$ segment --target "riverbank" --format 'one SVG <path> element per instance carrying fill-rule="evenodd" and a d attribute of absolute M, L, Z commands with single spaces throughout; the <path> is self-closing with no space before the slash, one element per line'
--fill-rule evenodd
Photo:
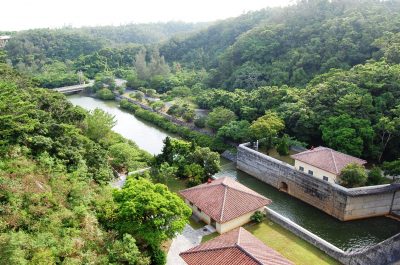
<path fill-rule="evenodd" d="M 199 129 L 193 125 L 187 123 L 179 120 L 171 116 L 164 113 L 158 112 L 154 110 L 148 106 L 127 97 L 121 96 L 118 98 L 120 101 L 120 107 L 123 109 L 128 111 L 136 116 L 157 126 L 171 133 L 178 135 L 184 139 L 190 141 L 194 141 L 198 145 L 204 147 L 209 147 L 211 150 L 216 151 L 221 153 L 230 148 L 235 147 L 234 145 L 229 145 L 218 138 L 213 134 L 207 131 Z"/>

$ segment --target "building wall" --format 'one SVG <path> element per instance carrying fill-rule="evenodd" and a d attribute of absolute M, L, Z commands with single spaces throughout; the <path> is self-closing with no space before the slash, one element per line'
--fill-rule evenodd
<path fill-rule="evenodd" d="M 296 160 L 295 161 L 295 168 L 300 171 L 300 167 L 303 167 L 304 169 L 304 173 L 308 173 L 310 169 L 312 172 L 313 170 L 313 174 L 312 176 L 320 179 L 323 180 L 323 176 L 329 177 L 328 178 L 328 182 L 335 183 L 336 183 L 337 177 L 336 175 L 324 170 L 318 168 L 303 162 Z"/>
<path fill-rule="evenodd" d="M 190 202 L 186 199 L 185 198 L 185 203 L 192 209 L 192 213 L 194 214 L 207 224 L 210 224 L 211 222 L 211 218 L 202 211 L 200 212 L 197 206 L 193 204 L 194 205 L 190 205 Z"/>
<path fill-rule="evenodd" d="M 251 217 L 256 211 L 260 211 L 263 212 L 265 211 L 264 207 L 261 208 L 256 210 L 237 218 L 222 224 L 218 223 L 216 225 L 216 230 L 221 234 L 222 234 L 236 228 L 248 223 L 249 222 Z"/>
<path fill-rule="evenodd" d="M 393 210 L 400 208 L 400 188 L 399 184 L 377 186 L 348 189 L 336 184 L 321 180 L 299 171 L 294 167 L 288 164 L 251 149 L 244 145 L 238 146 L 237 161 L 237 168 L 253 176 L 266 183 L 279 189 L 287 184 L 287 192 L 291 195 L 302 200 L 319 209 L 341 220 L 350 220 L 364 218 L 389 214 L 391 206 Z"/>

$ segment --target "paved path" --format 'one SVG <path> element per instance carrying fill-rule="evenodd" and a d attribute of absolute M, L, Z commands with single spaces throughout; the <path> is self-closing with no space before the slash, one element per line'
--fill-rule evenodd
<path fill-rule="evenodd" d="M 188 224 L 184 227 L 183 233 L 174 238 L 169 250 L 167 257 L 167 265 L 188 265 L 180 258 L 179 253 L 187 250 L 200 244 L 203 236 L 213 233 L 215 230 L 214 228 L 209 226 L 209 225 L 199 229 L 195 230 Z"/>

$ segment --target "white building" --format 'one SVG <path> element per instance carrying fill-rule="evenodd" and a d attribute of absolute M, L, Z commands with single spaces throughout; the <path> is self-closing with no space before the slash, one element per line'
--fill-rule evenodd
<path fill-rule="evenodd" d="M 191 188 L 180 191 L 180 193 L 185 200 L 186 204 L 191 208 L 193 213 L 206 223 L 215 227 L 217 231 L 221 234 L 243 225 L 249 222 L 252 215 L 257 211 L 264 212 L 264 207 L 272 202 L 263 196 L 228 177 L 224 177 Z"/>
<path fill-rule="evenodd" d="M 302 152 L 291 156 L 295 161 L 295 168 L 298 170 L 320 179 L 333 183 L 337 183 L 341 170 L 349 164 L 354 163 L 362 165 L 366 164 L 366 161 L 325 147 L 318 147 L 313 149 Z"/>

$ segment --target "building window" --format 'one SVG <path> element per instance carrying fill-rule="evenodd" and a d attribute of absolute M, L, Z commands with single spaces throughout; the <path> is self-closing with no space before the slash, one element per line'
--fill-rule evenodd
<path fill-rule="evenodd" d="M 308 174 L 313 175 L 313 171 L 312 170 L 308 170 Z"/>
<path fill-rule="evenodd" d="M 190 202 L 190 206 L 193 206 L 193 204 L 194 203 Z"/>
<path fill-rule="evenodd" d="M 300 166 L 299 169 L 299 170 L 304 172 L 304 167 Z"/>
<path fill-rule="evenodd" d="M 202 212 L 200 208 L 196 208 L 199 210 L 197 211 L 201 213 Z"/>
<path fill-rule="evenodd" d="M 323 175 L 323 180 L 326 181 L 330 180 L 327 178 L 329 177 L 324 176 Z"/>

